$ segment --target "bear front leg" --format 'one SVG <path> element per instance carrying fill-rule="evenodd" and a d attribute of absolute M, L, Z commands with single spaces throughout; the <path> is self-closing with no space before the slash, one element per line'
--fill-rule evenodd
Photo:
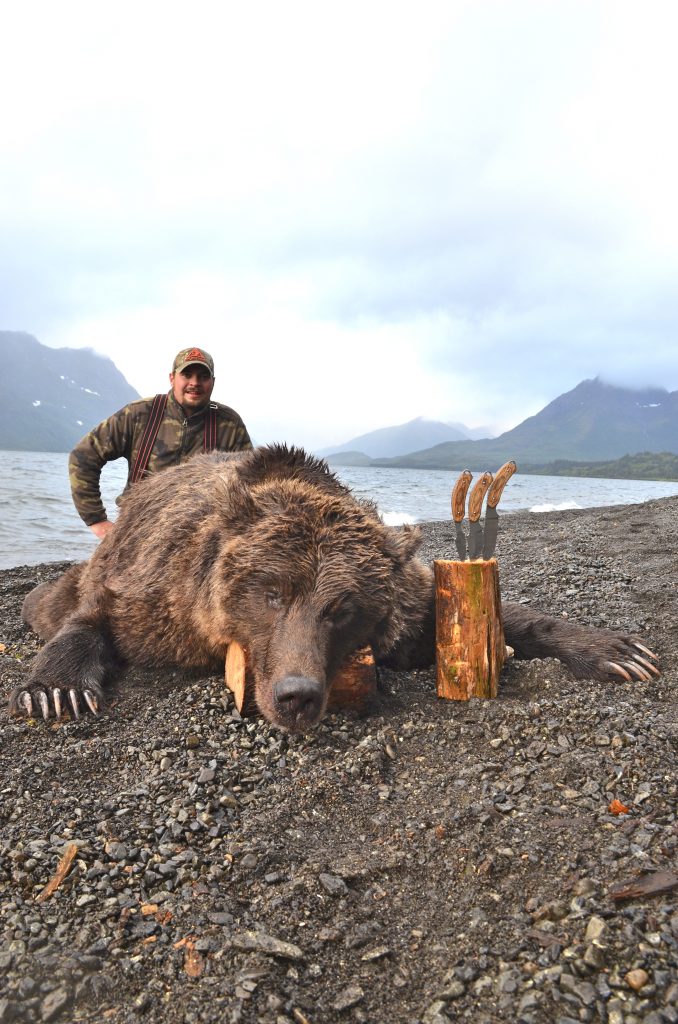
<path fill-rule="evenodd" d="M 554 657 L 565 663 L 577 678 L 593 678 L 607 681 L 617 678 L 647 680 L 660 674 L 653 662 L 657 661 L 657 656 L 633 636 L 573 623 L 538 612 L 519 604 L 505 603 L 502 608 L 506 643 L 514 649 L 516 657 L 522 659 Z"/>
<path fill-rule="evenodd" d="M 79 718 L 81 711 L 87 708 L 97 715 L 103 695 L 103 683 L 115 666 L 115 653 L 106 629 L 73 616 L 36 656 L 28 681 L 15 689 L 10 696 L 9 709 L 12 714 L 31 716 L 39 710 L 45 720 L 53 716 L 59 719 L 67 706 L 74 717 Z"/>

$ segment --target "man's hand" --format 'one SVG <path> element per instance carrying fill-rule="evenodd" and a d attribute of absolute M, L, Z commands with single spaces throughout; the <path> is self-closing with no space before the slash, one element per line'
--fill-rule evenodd
<path fill-rule="evenodd" d="M 108 520 L 103 521 L 90 525 L 90 529 L 98 539 L 103 539 L 105 535 L 113 529 L 114 523 Z"/>

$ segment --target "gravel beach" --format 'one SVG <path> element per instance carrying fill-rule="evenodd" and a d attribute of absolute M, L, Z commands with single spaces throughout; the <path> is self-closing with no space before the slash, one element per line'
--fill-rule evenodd
<path fill-rule="evenodd" d="M 188 678 L 177 673 L 130 671 L 111 691 L 104 715 L 59 724 L 9 719 L 7 694 L 25 675 L 40 641 L 19 621 L 22 598 L 38 582 L 56 576 L 64 562 L 0 572 L 2 712 L 0 716 L 0 1021 L 261 1022 L 276 1024 L 495 1022 L 678 1023 L 678 705 L 676 699 L 678 631 L 678 497 L 637 505 L 500 517 L 498 553 L 503 596 L 576 621 L 634 633 L 659 655 L 663 676 L 649 683 L 576 681 L 558 661 L 508 662 L 498 699 L 461 704 L 436 698 L 433 671 L 381 672 L 381 697 L 366 717 L 332 714 L 310 735 L 288 737 L 257 718 L 240 719 L 221 677 Z M 423 557 L 455 557 L 451 523 L 423 525 Z"/>

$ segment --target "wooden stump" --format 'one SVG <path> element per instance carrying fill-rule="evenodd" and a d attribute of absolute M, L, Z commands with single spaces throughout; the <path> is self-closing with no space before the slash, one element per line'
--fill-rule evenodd
<path fill-rule="evenodd" d="M 491 698 L 497 695 L 499 677 L 506 653 L 501 612 L 498 569 L 495 558 L 485 561 L 454 561 L 438 560 L 434 562 L 436 593 L 436 670 L 438 695 L 447 699 L 466 700 L 473 696 Z"/>
<path fill-rule="evenodd" d="M 358 711 L 365 709 L 370 701 L 375 695 L 377 687 L 377 670 L 372 650 L 370 646 L 360 649 L 344 662 L 331 681 L 328 699 L 328 710 L 333 710 L 349 708 Z"/>
<path fill-rule="evenodd" d="M 376 693 L 377 683 L 376 663 L 370 647 L 365 647 L 355 652 L 338 670 L 331 682 L 328 698 L 328 710 L 335 710 L 343 708 L 358 711 L 363 710 Z M 225 668 L 225 683 L 233 694 L 236 708 L 243 716 L 254 713 L 256 709 L 254 676 L 248 661 L 248 651 L 236 642 L 232 642 L 227 648 Z"/>

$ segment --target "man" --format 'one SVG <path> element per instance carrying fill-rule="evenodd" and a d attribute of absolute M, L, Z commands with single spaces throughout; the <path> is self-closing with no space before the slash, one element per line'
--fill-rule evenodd
<path fill-rule="evenodd" d="M 76 445 L 69 457 L 69 472 L 73 501 L 80 516 L 98 538 L 103 538 L 113 527 L 106 514 L 100 492 L 100 474 L 105 463 L 123 457 L 127 459 L 129 470 L 126 488 L 145 476 L 183 462 L 198 452 L 205 450 L 237 451 L 252 449 L 252 444 L 243 421 L 233 409 L 210 401 L 215 382 L 213 358 L 202 349 L 194 347 L 178 352 L 169 377 L 171 388 L 169 393 L 132 402 L 96 427 Z"/>

